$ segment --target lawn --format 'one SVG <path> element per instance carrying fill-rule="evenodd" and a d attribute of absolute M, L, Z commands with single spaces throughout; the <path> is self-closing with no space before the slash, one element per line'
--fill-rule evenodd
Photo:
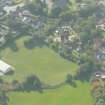
<path fill-rule="evenodd" d="M 17 40 L 16 42 L 16 46 L 17 50 L 14 50 L 14 45 L 12 44 L 11 46 L 13 47 L 4 49 L 1 54 L 3 60 L 15 67 L 15 74 L 10 76 L 3 76 L 4 79 L 8 81 L 15 80 L 13 79 L 22 80 L 30 74 L 34 74 L 38 76 L 41 80 L 47 83 L 54 84 L 56 84 L 62 82 L 66 79 L 66 75 L 69 73 L 75 74 L 76 71 L 78 67 L 75 63 L 70 62 L 66 60 L 61 57 L 56 53 L 52 50 L 44 45 L 45 46 L 38 47 L 36 46 L 35 48 L 29 49 L 25 47 L 23 42 L 29 39 L 29 37 L 24 37 L 22 38 Z M 92 105 L 92 100 L 90 92 L 90 84 L 88 83 L 84 83 L 77 81 L 77 87 L 75 87 L 75 88 L 68 85 L 65 85 L 55 89 L 49 90 L 45 90 L 44 93 L 32 92 L 26 93 L 28 92 L 12 92 L 8 93 L 9 99 L 9 105 L 52 105 Z"/>
<path fill-rule="evenodd" d="M 5 79 L 11 80 L 16 79 L 20 80 L 21 79 L 25 79 L 23 78 L 30 74 L 34 74 L 38 76 L 41 80 L 46 82 L 49 83 L 56 83 L 61 82 L 65 80 L 67 74 L 70 73 L 75 73 L 76 69 L 77 69 L 77 65 L 62 58 L 59 55 L 49 48 L 45 46 L 33 48 L 34 49 L 28 49 L 25 47 L 23 42 L 29 39 L 28 37 L 25 37 L 18 40 L 17 39 L 16 45 L 18 49 L 17 51 L 11 50 L 14 48 L 8 48 L 4 50 L 3 49 L 2 55 L 2 59 L 16 68 L 15 73 L 13 76 L 5 76 Z"/>
<path fill-rule="evenodd" d="M 9 96 L 9 105 L 92 105 L 92 99 L 90 95 L 90 92 L 89 88 L 90 90 L 89 84 L 85 83 L 84 84 L 82 83 L 78 82 L 78 84 L 76 88 L 72 87 L 68 85 L 63 86 L 57 89 L 52 90 L 48 90 L 41 94 L 42 93 L 34 92 L 29 92 L 31 93 L 23 92 L 19 92 L 21 93 L 17 92 L 10 93 L 8 94 Z"/>

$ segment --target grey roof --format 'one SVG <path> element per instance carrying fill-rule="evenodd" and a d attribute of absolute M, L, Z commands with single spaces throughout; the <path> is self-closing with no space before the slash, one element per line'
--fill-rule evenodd
<path fill-rule="evenodd" d="M 68 2 L 68 0 L 57 0 L 56 3 L 57 6 L 62 7 L 66 6 Z"/>

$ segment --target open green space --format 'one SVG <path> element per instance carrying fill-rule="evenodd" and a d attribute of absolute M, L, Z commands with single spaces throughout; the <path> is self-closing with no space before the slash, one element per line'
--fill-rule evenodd
<path fill-rule="evenodd" d="M 12 76 L 5 76 L 5 79 L 13 80 L 14 79 L 20 80 L 27 76 L 31 74 L 34 74 L 38 76 L 41 80 L 46 82 L 49 83 L 57 83 L 61 82 L 65 80 L 67 74 L 70 73 L 75 73 L 76 69 L 77 69 L 77 65 L 62 58 L 56 53 L 52 50 L 45 46 L 41 47 L 42 48 L 37 47 L 32 49 L 28 49 L 25 47 L 23 42 L 29 39 L 29 37 L 26 37 L 21 39 L 16 42 L 16 45 L 18 49 L 17 51 L 14 51 L 9 48 L 5 49 L 2 53 L 2 59 L 7 62 L 7 63 L 12 65 L 15 69 L 15 74 Z"/>
<path fill-rule="evenodd" d="M 72 87 L 68 85 L 63 86 L 57 89 L 44 91 L 44 93 L 40 94 L 42 93 L 32 92 L 29 93 L 25 92 L 15 92 L 8 94 L 9 96 L 9 105 L 37 105 L 35 104 L 42 105 L 92 105 L 92 99 L 90 95 L 91 94 L 89 88 L 90 90 L 89 84 L 85 83 L 84 84 L 79 82 L 78 83 L 78 84 L 76 88 Z"/>
<path fill-rule="evenodd" d="M 15 80 L 13 79 L 20 80 L 24 80 L 25 77 L 31 74 L 33 74 L 37 75 L 40 79 L 46 83 L 52 84 L 56 84 L 62 82 L 66 79 L 66 75 L 69 73 L 75 74 L 76 71 L 78 67 L 75 63 L 70 62 L 66 60 L 61 57 L 51 49 L 44 45 L 42 47 L 38 47 L 36 46 L 35 48 L 29 49 L 25 47 L 24 42 L 25 41 L 29 39 L 29 37 L 24 37 L 22 38 L 17 40 L 15 44 L 16 49 L 17 47 L 17 51 L 14 51 L 12 47 L 15 46 L 10 43 L 11 47 L 4 49 L 1 54 L 2 55 L 2 59 L 13 66 L 15 69 L 15 74 L 13 75 L 7 76 L 7 75 L 3 77 L 5 80 L 10 81 Z M 77 86 L 75 87 L 73 87 L 69 85 L 64 85 L 55 89 L 48 90 L 44 90 L 44 92 L 43 93 L 35 92 L 12 92 L 8 93 L 9 99 L 9 105 L 37 105 L 35 104 L 42 105 L 91 105 L 92 101 L 92 98 L 90 92 L 90 84 L 88 83 L 84 83 L 77 81 Z"/>

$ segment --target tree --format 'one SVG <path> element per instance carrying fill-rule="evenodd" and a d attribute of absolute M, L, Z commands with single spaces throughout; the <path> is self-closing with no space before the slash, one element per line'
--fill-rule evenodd
<path fill-rule="evenodd" d="M 70 74 L 68 74 L 66 80 L 67 83 L 72 83 L 73 81 L 73 76 Z"/>
<path fill-rule="evenodd" d="M 92 95 L 94 99 L 94 105 L 105 105 L 105 85 L 104 85 L 104 87 L 99 87 L 99 88 L 92 91 Z M 105 83 L 104 83 L 105 84 Z"/>
<path fill-rule="evenodd" d="M 7 97 L 5 92 L 1 91 L 0 92 L 0 105 L 8 105 L 8 97 Z"/>
<path fill-rule="evenodd" d="M 39 78 L 38 77 L 34 75 L 31 75 L 27 77 L 25 81 L 26 82 L 23 82 L 24 91 L 25 90 L 30 91 L 34 90 L 38 90 L 36 91 L 42 92 L 42 84 Z"/>

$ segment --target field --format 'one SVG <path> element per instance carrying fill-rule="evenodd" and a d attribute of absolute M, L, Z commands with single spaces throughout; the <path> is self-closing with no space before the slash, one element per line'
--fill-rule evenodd
<path fill-rule="evenodd" d="M 3 78 L 8 81 L 15 80 L 13 79 L 20 80 L 24 80 L 24 77 L 28 76 L 29 74 L 33 74 L 37 75 L 40 79 L 46 83 L 55 84 L 62 82 L 66 79 L 66 75 L 69 73 L 75 74 L 76 70 L 78 66 L 77 65 L 62 58 L 56 53 L 52 50 L 45 46 L 37 47 L 36 45 L 34 49 L 29 49 L 25 47 L 23 42 L 29 39 L 29 37 L 25 37 L 16 41 L 15 46 L 17 50 L 13 50 L 13 44 L 11 48 L 6 48 L 6 49 L 2 51 L 1 56 L 2 54 L 2 59 L 10 64 L 14 67 L 16 68 L 15 73 L 14 75 L 10 76 L 4 76 Z M 90 87 L 89 83 L 84 83 L 77 81 L 77 85 L 75 88 L 68 85 L 65 85 L 60 87 L 56 89 L 48 90 L 44 91 L 44 93 L 32 92 L 29 93 L 25 92 L 14 92 L 8 93 L 9 99 L 9 105 L 36 105 L 34 104 L 43 105 L 92 105 L 90 104 L 91 102 Z"/>
<path fill-rule="evenodd" d="M 18 93 L 17 92 L 8 94 L 9 96 L 9 101 L 10 99 L 9 105 L 38 105 L 36 104 L 41 105 L 93 105 L 91 104 L 92 100 L 90 96 L 89 88 L 90 88 L 88 84 L 84 83 L 86 84 L 79 83 L 78 84 L 77 88 L 70 87 L 69 85 L 60 87 L 60 88 L 52 90 L 48 90 L 41 94 L 42 93 L 32 92 L 28 93 L 24 92 Z"/>

